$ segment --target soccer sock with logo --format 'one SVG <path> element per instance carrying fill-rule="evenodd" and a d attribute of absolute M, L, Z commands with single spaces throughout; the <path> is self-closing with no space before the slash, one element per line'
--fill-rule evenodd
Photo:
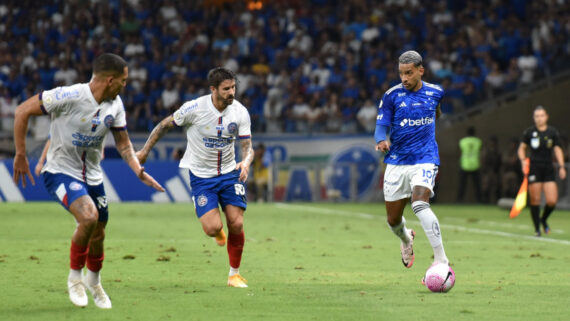
<path fill-rule="evenodd" d="M 70 268 L 73 270 L 80 270 L 85 266 L 86 260 L 88 253 L 88 245 L 83 245 L 85 246 L 79 245 L 77 244 L 72 241 L 71 247 L 70 250 Z"/>
<path fill-rule="evenodd" d="M 229 257 L 229 261 L 231 269 L 230 271 L 230 275 L 237 274 L 240 266 L 243 249 L 245 241 L 244 233 L 243 230 L 240 234 L 236 234 L 228 233 L 227 250 Z M 231 273 L 233 269 L 233 274 Z"/>
<path fill-rule="evenodd" d="M 431 245 L 433 249 L 434 253 L 434 261 L 446 264 L 448 264 L 448 260 L 445 253 L 442 241 L 440 228 L 439 227 L 439 223 L 437 218 L 431 209 L 429 203 L 422 201 L 414 201 L 412 204 L 412 208 L 414 212 L 418 218 Z"/>
<path fill-rule="evenodd" d="M 407 228 L 406 228 L 405 224 L 406 220 L 402 215 L 402 218 L 401 223 L 395 226 L 391 226 L 389 225 L 393 233 L 397 236 L 406 244 L 407 244 L 411 241 L 410 240 Z"/>
<path fill-rule="evenodd" d="M 555 208 L 555 206 L 550 206 L 546 205 L 543 211 L 543 213 L 541 219 L 542 222 L 544 226 L 548 226 L 546 224 L 546 221 Z"/>
<path fill-rule="evenodd" d="M 535 230 L 538 234 L 540 231 L 540 209 L 539 205 L 531 205 L 530 207 L 531 211 L 531 215 L 535 229 Z"/>

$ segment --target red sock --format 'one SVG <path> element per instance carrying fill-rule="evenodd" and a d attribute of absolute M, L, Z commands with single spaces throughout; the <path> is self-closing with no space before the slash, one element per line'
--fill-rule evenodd
<path fill-rule="evenodd" d="M 100 253 L 102 254 L 99 256 L 94 256 L 88 255 L 86 260 L 87 266 L 88 269 L 93 272 L 97 272 L 101 270 L 102 268 L 104 257 L 104 253 Z"/>
<path fill-rule="evenodd" d="M 83 246 L 75 244 L 72 240 L 72 242 L 70 252 L 70 268 L 76 270 L 81 270 L 85 265 L 86 260 L 88 253 L 88 247 L 87 245 Z"/>
<path fill-rule="evenodd" d="M 245 241 L 244 233 L 243 231 L 239 234 L 235 234 L 229 233 L 227 247 L 229 258 L 230 266 L 236 269 L 240 267 L 241 258 Z"/>

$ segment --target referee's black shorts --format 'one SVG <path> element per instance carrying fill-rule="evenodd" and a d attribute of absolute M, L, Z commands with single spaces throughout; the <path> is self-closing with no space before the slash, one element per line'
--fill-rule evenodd
<path fill-rule="evenodd" d="M 529 183 L 546 182 L 555 181 L 555 171 L 554 167 L 552 163 L 540 163 L 534 164 L 531 162 L 529 170 L 529 175 L 528 177 Z"/>

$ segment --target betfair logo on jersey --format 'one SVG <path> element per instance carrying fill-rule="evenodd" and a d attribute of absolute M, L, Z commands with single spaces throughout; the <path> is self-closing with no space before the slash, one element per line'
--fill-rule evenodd
<path fill-rule="evenodd" d="M 400 122 L 400 126 L 403 127 L 407 125 L 410 126 L 419 126 L 428 125 L 434 122 L 434 119 L 431 117 L 423 117 L 425 118 L 415 119 L 409 119 L 411 118 L 404 119 Z"/>

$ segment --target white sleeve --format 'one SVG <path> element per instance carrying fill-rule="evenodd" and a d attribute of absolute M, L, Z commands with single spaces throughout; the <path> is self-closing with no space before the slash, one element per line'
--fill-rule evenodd
<path fill-rule="evenodd" d="M 57 112 L 63 110 L 67 107 L 71 106 L 81 95 L 79 88 L 75 86 L 70 86 L 68 87 L 59 87 L 49 90 L 43 91 L 40 95 L 40 103 L 43 110 L 47 113 Z"/>
<path fill-rule="evenodd" d="M 126 115 L 123 103 L 120 97 L 118 95 L 117 97 L 117 101 L 114 103 L 118 105 L 117 108 L 118 110 L 111 126 L 111 128 L 116 129 L 124 129 L 127 125 L 126 119 Z"/>
<path fill-rule="evenodd" d="M 246 108 L 244 107 L 243 106 L 242 110 L 240 122 L 238 129 L 238 135 L 240 139 L 246 139 L 251 138 L 251 122 L 249 114 Z"/>
<path fill-rule="evenodd" d="M 174 111 L 173 117 L 174 123 L 178 126 L 183 127 L 183 126 L 192 124 L 194 117 L 195 113 L 193 112 L 198 106 L 198 102 L 195 100 L 184 103 L 178 110 Z"/>

